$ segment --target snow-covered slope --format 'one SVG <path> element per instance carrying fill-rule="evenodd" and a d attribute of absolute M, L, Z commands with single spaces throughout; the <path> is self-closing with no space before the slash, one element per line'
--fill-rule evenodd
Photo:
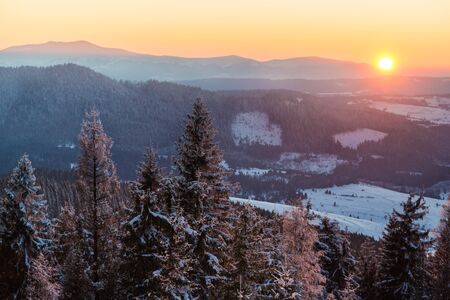
<path fill-rule="evenodd" d="M 280 146 L 282 142 L 281 136 L 282 132 L 279 125 L 270 123 L 268 115 L 266 113 L 254 111 L 256 112 L 238 113 L 231 126 L 232 136 L 235 144 L 238 145 L 244 144 L 253 145 L 257 144 L 264 145 Z"/>
<path fill-rule="evenodd" d="M 376 142 L 380 141 L 386 137 L 387 133 L 382 132 L 371 129 L 365 128 L 361 128 L 353 131 L 345 132 L 337 134 L 333 136 L 335 142 L 339 142 L 344 148 L 356 149 L 362 144 L 366 142 Z"/>
<path fill-rule="evenodd" d="M 444 125 L 450 125 L 450 110 L 433 107 L 403 104 L 396 103 L 380 102 L 372 102 L 369 107 L 379 110 L 399 115 L 404 116 L 413 121 L 427 121 L 435 124 Z"/>
<path fill-rule="evenodd" d="M 401 207 L 401 203 L 407 199 L 409 195 L 379 187 L 360 183 L 361 184 L 351 184 L 343 186 L 319 189 L 310 189 L 304 190 L 312 204 L 313 212 L 321 216 L 326 216 L 338 222 L 342 229 L 352 232 L 371 236 L 375 238 L 380 238 L 388 219 L 388 217 L 394 208 L 400 211 Z M 423 225 L 430 229 L 436 228 L 440 218 L 440 212 L 443 201 L 430 198 L 424 198 L 429 208 L 429 212 L 423 221 Z M 248 203 L 265 210 L 272 211 L 281 214 L 292 209 L 292 206 L 281 204 L 252 200 L 236 198 L 231 198 L 231 201 L 239 203 Z"/>
<path fill-rule="evenodd" d="M 287 170 L 292 170 L 299 171 L 310 174 L 322 174 L 327 175 L 332 174 L 337 167 L 348 163 L 348 161 L 341 159 L 335 154 L 323 154 L 307 153 L 285 152 L 280 155 L 280 160 L 276 163 L 276 167 Z"/>

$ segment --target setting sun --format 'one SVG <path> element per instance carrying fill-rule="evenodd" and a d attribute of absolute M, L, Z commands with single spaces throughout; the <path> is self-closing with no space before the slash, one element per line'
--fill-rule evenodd
<path fill-rule="evenodd" d="M 388 57 L 384 57 L 380 59 L 378 63 L 378 67 L 383 70 L 387 71 L 392 70 L 394 66 L 394 62 L 392 58 Z"/>

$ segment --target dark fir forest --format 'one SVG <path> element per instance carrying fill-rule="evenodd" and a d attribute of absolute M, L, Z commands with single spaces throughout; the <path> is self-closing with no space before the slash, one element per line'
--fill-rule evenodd
<path fill-rule="evenodd" d="M 175 141 L 176 155 L 170 168 L 162 168 L 158 165 L 156 152 L 150 143 L 137 168 L 135 180 L 120 181 L 111 152 L 114 145 L 102 124 L 100 111 L 93 110 L 86 113 L 78 138 L 79 156 L 74 173 L 35 171 L 28 155 L 24 154 L 8 176 L 1 181 L 4 188 L 0 209 L 0 299 L 291 299 L 448 299 L 450 292 L 449 280 L 450 254 L 450 205 L 446 206 L 435 238 L 419 222 L 428 214 L 423 196 L 405 198 L 400 210 L 392 210 L 382 236 L 379 240 L 345 231 L 334 221 L 326 217 L 319 218 L 310 209 L 310 203 L 300 195 L 290 201 L 295 208 L 281 215 L 259 209 L 251 205 L 241 205 L 229 201 L 229 197 L 239 190 L 239 185 L 229 180 L 229 174 L 222 166 L 222 151 L 216 141 L 216 131 L 212 117 L 204 101 L 197 98 L 185 120 L 182 135 Z"/>

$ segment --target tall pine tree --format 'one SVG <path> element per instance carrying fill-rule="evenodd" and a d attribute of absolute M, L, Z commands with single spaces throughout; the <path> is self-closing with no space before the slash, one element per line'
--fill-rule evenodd
<path fill-rule="evenodd" d="M 198 99 L 194 104 L 192 113 L 188 114 L 184 133 L 178 143 L 178 158 L 176 162 L 177 167 L 182 180 L 182 185 L 181 206 L 186 213 L 191 214 L 194 218 L 202 216 L 203 212 L 211 213 L 215 212 L 215 208 L 228 204 L 228 199 L 230 192 L 229 186 L 225 184 L 224 179 L 225 173 L 220 164 L 222 160 L 222 154 L 218 146 L 215 142 L 216 131 L 213 125 L 211 116 L 202 100 Z"/>
<path fill-rule="evenodd" d="M 113 195 L 118 191 L 119 183 L 116 173 L 115 166 L 111 158 L 111 154 L 112 140 L 105 133 L 98 112 L 92 111 L 86 115 L 79 137 L 81 155 L 78 162 L 77 173 L 77 186 L 81 201 L 82 213 L 82 223 L 85 241 L 88 248 L 85 252 L 87 256 L 86 259 L 90 266 L 89 274 L 94 288 L 95 299 L 100 299 L 102 293 L 107 292 L 105 288 L 111 275 L 111 261 L 114 254 L 109 251 L 113 246 L 115 229 L 111 220 L 111 203 Z"/>
<path fill-rule="evenodd" d="M 428 295 L 428 291 L 429 275 L 426 269 L 426 253 L 430 244 L 428 233 L 419 223 L 423 218 L 427 212 L 424 199 L 421 195 L 415 201 L 411 195 L 407 201 L 402 204 L 403 211 L 401 212 L 394 210 L 390 217 L 381 241 L 380 258 L 377 284 L 378 296 L 380 299 L 393 300 L 421 299 Z"/>
<path fill-rule="evenodd" d="M 225 248 L 225 241 L 228 237 L 229 232 L 224 217 L 229 204 L 228 199 L 231 191 L 230 186 L 224 182 L 225 173 L 220 164 L 222 160 L 221 152 L 214 140 L 216 131 L 213 126 L 210 114 L 202 100 L 198 99 L 194 104 L 192 113 L 188 115 L 184 133 L 178 143 L 178 156 L 176 163 L 180 175 L 178 184 L 179 190 L 177 204 L 184 212 L 187 220 L 195 233 L 195 240 L 191 241 L 194 258 L 194 268 L 190 279 L 199 286 L 199 290 L 195 292 L 195 296 L 201 299 L 207 299 L 213 297 L 212 293 L 217 293 L 218 289 L 224 282 L 221 254 Z"/>

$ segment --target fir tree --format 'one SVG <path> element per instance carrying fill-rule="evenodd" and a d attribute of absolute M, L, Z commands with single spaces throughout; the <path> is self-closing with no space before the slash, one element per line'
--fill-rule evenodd
<path fill-rule="evenodd" d="M 53 231 L 55 246 L 53 249 L 53 252 L 59 264 L 63 265 L 65 260 L 72 248 L 77 247 L 77 242 L 79 242 L 79 234 L 77 231 L 77 219 L 74 209 L 67 201 L 62 208 L 60 213 L 53 226 Z"/>
<path fill-rule="evenodd" d="M 93 294 L 95 294 L 91 280 L 89 277 L 89 265 L 86 259 L 87 256 L 83 250 L 85 249 L 79 244 L 84 242 L 80 239 L 76 239 L 79 243 L 75 244 L 73 248 L 70 249 L 62 265 L 63 281 L 62 299 L 74 299 L 91 300 Z"/>
<path fill-rule="evenodd" d="M 263 283 L 265 269 L 265 261 L 264 249 L 263 224 L 261 219 L 253 207 L 249 205 L 246 205 L 241 208 L 237 222 L 233 230 L 232 249 L 232 261 L 230 271 L 232 281 L 229 290 L 234 294 L 233 298 L 237 298 L 239 294 L 248 295 L 257 293 L 257 286 Z"/>
<path fill-rule="evenodd" d="M 54 225 L 53 231 L 55 244 L 53 250 L 53 254 L 61 268 L 62 290 L 61 299 L 71 299 L 75 298 L 84 299 L 92 299 L 91 295 L 94 294 L 92 283 L 88 276 L 89 266 L 87 260 L 88 255 L 85 253 L 89 250 L 83 235 L 83 230 L 81 220 L 76 214 L 74 208 L 67 201 L 61 211 Z"/>
<path fill-rule="evenodd" d="M 0 207 L 0 257 L 2 258 L 0 264 L 0 298 L 9 299 L 13 299 L 23 297 L 24 289 L 28 272 L 31 268 L 32 260 L 42 248 L 47 245 L 46 241 L 39 237 L 38 234 L 29 218 L 31 213 L 29 209 L 32 203 L 38 198 L 37 193 L 40 189 L 36 182 L 33 168 L 26 154 L 19 161 L 17 166 L 13 171 L 9 179 L 5 190 L 7 195 L 2 201 Z"/>
<path fill-rule="evenodd" d="M 436 250 L 431 259 L 432 267 L 432 299 L 441 300 L 448 299 L 450 292 L 450 196 L 443 208 L 443 212 L 436 240 Z"/>
<path fill-rule="evenodd" d="M 165 298 L 174 299 L 197 299 L 194 295 L 201 289 L 197 282 L 191 280 L 191 275 L 194 270 L 194 262 L 196 258 L 193 253 L 193 249 L 190 241 L 195 240 L 196 232 L 190 226 L 183 216 L 181 210 L 171 214 L 169 219 L 173 229 L 173 234 L 167 254 L 165 262 L 161 272 L 158 272 L 154 275 L 159 277 L 158 279 L 164 292 Z"/>
<path fill-rule="evenodd" d="M 49 263 L 46 257 L 41 253 L 33 260 L 30 270 L 28 272 L 27 282 L 25 292 L 25 299 L 36 300 L 55 300 L 59 299 L 61 294 L 62 288 L 60 284 L 57 279 L 57 269 Z"/>
<path fill-rule="evenodd" d="M 355 278 L 356 268 L 356 261 L 350 251 L 350 246 L 346 236 L 340 232 L 338 224 L 326 218 L 323 218 L 320 226 L 319 235 L 318 248 L 322 251 L 323 255 L 321 258 L 321 266 L 323 273 L 326 278 L 326 282 L 325 289 L 327 294 L 332 295 L 337 299 L 357 299 L 355 292 L 357 285 Z"/>
<path fill-rule="evenodd" d="M 115 254 L 110 251 L 113 246 L 114 228 L 111 219 L 111 203 L 112 197 L 118 190 L 119 184 L 114 163 L 111 158 L 111 153 L 112 141 L 105 133 L 97 111 L 91 111 L 86 117 L 82 124 L 81 132 L 79 136 L 81 155 L 79 159 L 77 171 L 77 185 L 80 196 L 82 209 L 82 224 L 84 232 L 84 236 L 88 248 L 86 260 L 90 266 L 90 278 L 95 291 L 95 299 L 100 299 L 101 293 L 106 291 L 105 288 L 111 274 L 111 260 Z"/>
<path fill-rule="evenodd" d="M 293 271 L 294 279 L 301 284 L 302 290 L 302 299 L 316 299 L 321 295 L 325 283 L 325 279 L 321 274 L 320 261 L 321 253 L 314 248 L 318 238 L 316 230 L 309 224 L 307 214 L 302 207 L 298 207 L 284 217 L 283 222 L 283 236 L 282 240 L 284 253 L 286 262 L 284 263 Z"/>
<path fill-rule="evenodd" d="M 280 299 L 293 300 L 308 299 L 302 297 L 302 287 L 298 280 L 296 280 L 296 272 L 295 267 L 282 264 L 279 269 L 277 269 L 275 274 L 274 274 L 273 295 L 272 299 Z"/>
<path fill-rule="evenodd" d="M 427 211 L 424 199 L 421 195 L 416 201 L 411 195 L 402 205 L 404 211 L 400 212 L 394 210 L 385 229 L 381 242 L 380 259 L 377 284 L 378 293 L 378 297 L 386 300 L 403 299 L 421 299 L 427 296 L 428 290 L 427 285 L 429 281 L 428 274 L 425 267 L 426 251 L 430 244 L 428 235 L 428 231 L 423 228 L 418 222 L 424 217 Z"/>
<path fill-rule="evenodd" d="M 214 140 L 216 132 L 212 124 L 212 119 L 203 102 L 198 98 L 194 105 L 192 113 L 188 115 L 184 133 L 178 144 L 178 157 L 176 164 L 180 175 L 178 183 L 177 204 L 183 211 L 189 224 L 196 233 L 195 240 L 191 242 L 193 248 L 194 264 L 191 281 L 196 283 L 199 288 L 195 295 L 201 299 L 212 298 L 211 293 L 217 292 L 219 285 L 223 285 L 223 268 L 220 262 L 224 260 L 220 255 L 226 247 L 225 241 L 228 237 L 228 231 L 225 213 L 229 206 L 228 198 L 231 191 L 230 186 L 224 182 L 225 173 L 220 164 L 222 160 L 221 152 Z"/>
<path fill-rule="evenodd" d="M 144 191 L 148 191 L 156 192 L 160 185 L 161 177 L 161 171 L 157 164 L 155 153 L 153 149 L 149 148 L 146 153 L 143 160 L 138 169 L 138 176 L 137 183 L 139 184 L 139 188 Z"/>
<path fill-rule="evenodd" d="M 377 300 L 375 283 L 377 278 L 377 251 L 376 246 L 373 240 L 367 239 L 361 246 L 360 254 L 358 261 L 358 294 L 362 299 L 367 300 Z"/>
<path fill-rule="evenodd" d="M 171 177 L 164 177 L 161 179 L 160 186 L 158 193 L 158 196 L 160 208 L 168 214 L 170 214 L 174 212 L 176 208 L 180 188 L 179 186 L 179 182 L 176 177 L 169 176 Z"/>
<path fill-rule="evenodd" d="M 205 105 L 199 98 L 194 104 L 192 113 L 188 114 L 184 133 L 178 143 L 178 158 L 176 162 L 177 167 L 182 180 L 182 185 L 181 206 L 186 213 L 191 214 L 194 218 L 202 215 L 204 211 L 210 213 L 215 211 L 213 209 L 227 204 L 230 191 L 229 187 L 224 182 L 225 173 L 220 164 L 222 160 L 222 154 L 218 146 L 215 142 L 216 129 L 213 126 L 211 115 L 207 110 Z"/>
<path fill-rule="evenodd" d="M 142 194 L 141 206 L 140 211 L 133 213 L 125 224 L 125 234 L 122 240 L 122 247 L 119 288 L 123 298 L 130 298 L 145 299 L 146 295 L 160 296 L 162 292 L 160 289 L 159 276 L 154 276 L 154 274 L 159 274 L 163 268 L 173 231 L 172 225 L 167 217 L 156 209 L 156 194 L 151 192 L 146 194 Z"/>
<path fill-rule="evenodd" d="M 150 149 L 146 154 L 143 161 L 138 169 L 137 175 L 138 181 L 128 183 L 129 193 L 134 200 L 134 207 L 128 217 L 128 220 L 124 223 L 121 256 L 119 271 L 120 275 L 116 293 L 119 298 L 132 298 L 143 299 L 149 295 L 156 296 L 161 294 L 160 285 L 157 279 L 160 277 L 151 275 L 161 270 L 163 261 L 165 257 L 170 241 L 172 227 L 167 218 L 161 214 L 159 208 L 157 194 L 160 184 L 160 172 L 157 166 L 154 152 Z"/>
<path fill-rule="evenodd" d="M 268 299 L 281 297 L 282 291 L 288 291 L 286 290 L 296 291 L 300 289 L 299 282 L 295 277 L 293 273 L 295 269 L 287 265 L 285 259 L 285 255 L 282 242 L 283 238 L 282 234 L 283 228 L 283 218 L 275 214 L 261 215 L 263 235 L 263 244 L 261 249 L 258 251 L 262 253 L 262 266 L 260 270 L 260 282 L 256 284 L 255 292 L 253 293 L 257 298 Z M 289 274 L 292 280 L 288 279 Z"/>

